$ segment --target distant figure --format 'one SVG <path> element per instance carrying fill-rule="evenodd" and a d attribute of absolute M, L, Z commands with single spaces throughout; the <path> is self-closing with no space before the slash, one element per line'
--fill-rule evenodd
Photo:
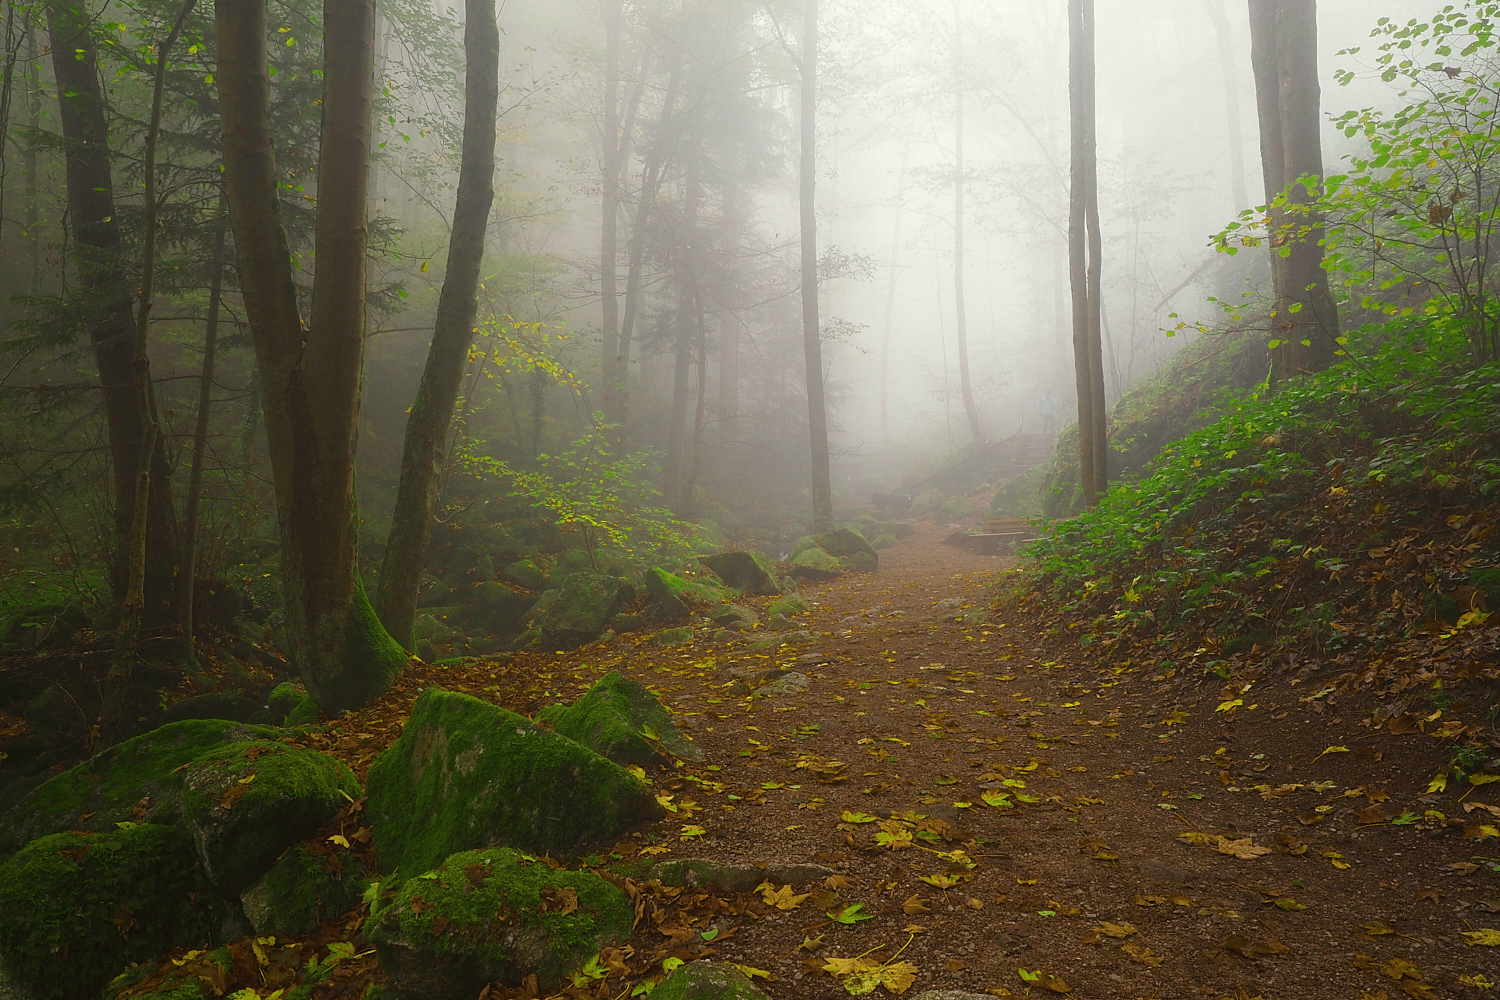
<path fill-rule="evenodd" d="M 875 493 L 872 498 L 872 503 L 885 517 L 904 517 L 911 513 L 913 502 L 911 497 L 900 494 L 891 494 Z"/>
<path fill-rule="evenodd" d="M 1042 397 L 1039 402 L 1039 408 L 1042 420 L 1044 434 L 1051 436 L 1056 433 L 1057 413 L 1057 402 L 1049 390 Z"/>

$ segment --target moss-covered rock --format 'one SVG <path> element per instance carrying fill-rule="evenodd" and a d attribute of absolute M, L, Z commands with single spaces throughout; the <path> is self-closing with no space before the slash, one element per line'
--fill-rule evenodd
<path fill-rule="evenodd" d="M 37 1000 L 92 1000 L 120 969 L 179 945 L 204 943 L 212 920 L 188 834 L 173 827 L 141 823 L 99 834 L 78 832 L 52 834 L 33 841 L 0 867 L 0 960 L 10 981 Z"/>
<path fill-rule="evenodd" d="M 789 617 L 804 613 L 811 609 L 810 604 L 801 596 L 794 594 L 789 594 L 781 597 L 771 603 L 768 608 L 768 614 L 779 614 Z"/>
<path fill-rule="evenodd" d="M 432 869 L 448 854 L 482 847 L 503 845 L 566 856 L 580 846 L 612 838 L 663 815 L 649 787 L 620 766 L 573 741 L 512 712 L 462 694 L 431 687 L 418 700 L 399 740 L 376 760 L 368 775 L 366 813 L 371 819 L 382 868 L 411 874 Z"/>
<path fill-rule="evenodd" d="M 782 592 L 776 573 L 771 563 L 757 553 L 745 551 L 731 551 L 699 557 L 699 562 L 721 579 L 728 587 L 749 595 L 773 595 Z"/>
<path fill-rule="evenodd" d="M 540 593 L 546 588 L 546 574 L 530 559 L 521 559 L 507 565 L 499 572 L 500 579 L 526 589 Z"/>
<path fill-rule="evenodd" d="M 133 821 L 171 825 L 180 821 L 184 778 L 182 766 L 208 752 L 238 741 L 277 738 L 283 734 L 277 729 L 222 720 L 186 720 L 165 725 L 110 748 L 32 790 L 0 818 L 0 858 L 8 857 L 28 842 L 43 835 L 69 830 L 112 830 L 118 821 Z"/>
<path fill-rule="evenodd" d="M 347 862 L 344 854 L 315 854 L 303 845 L 296 845 L 289 850 L 253 885 L 241 895 L 242 910 L 258 935 L 300 935 L 308 933 L 326 921 L 349 911 L 360 903 L 369 880 L 362 867 Z"/>
<path fill-rule="evenodd" d="M 702 887 L 718 889 L 727 892 L 749 892 L 762 882 L 770 881 L 779 885 L 797 885 L 823 879 L 835 873 L 833 869 L 819 864 L 765 863 L 757 865 L 734 865 L 705 859 L 686 858 L 656 863 L 644 874 L 668 886 Z"/>
<path fill-rule="evenodd" d="M 511 850 L 491 849 L 452 854 L 434 871 L 405 882 L 387 908 L 366 927 L 366 936 L 373 942 L 393 988 L 405 994 L 435 1000 L 470 1000 L 490 981 L 518 986 L 527 975 L 536 974 L 539 987 L 549 992 L 603 947 L 627 939 L 635 915 L 629 896 L 594 873 L 554 870 L 540 862 L 530 862 Z"/>
<path fill-rule="evenodd" d="M 709 610 L 706 616 L 712 623 L 722 628 L 726 628 L 737 631 L 741 631 L 757 625 L 760 620 L 753 609 L 739 605 L 719 605 Z"/>
<path fill-rule="evenodd" d="M 973 513 L 975 509 L 974 505 L 967 497 L 959 496 L 952 496 L 943 501 L 936 510 L 937 515 L 946 520 L 955 520 L 967 517 Z"/>
<path fill-rule="evenodd" d="M 732 964 L 709 961 L 695 961 L 677 968 L 651 991 L 652 1000 L 766 1000 L 766 995 L 748 977 Z"/>
<path fill-rule="evenodd" d="M 684 621 L 690 616 L 690 601 L 686 591 L 685 581 L 660 568 L 653 568 L 646 571 L 645 582 L 651 605 L 650 610 L 654 617 L 662 621 Z"/>
<path fill-rule="evenodd" d="M 626 579 L 581 569 L 571 574 L 540 620 L 541 634 L 541 648 L 548 651 L 573 649 L 593 641 L 606 629 L 613 618 L 634 600 L 634 588 Z"/>
<path fill-rule="evenodd" d="M 686 738 L 673 722 L 670 714 L 650 691 L 638 682 L 625 678 L 617 672 L 609 672 L 571 706 L 553 706 L 539 714 L 553 725 L 555 731 L 620 764 L 652 765 L 666 763 L 674 756 L 696 761 L 703 759 L 702 751 Z"/>
<path fill-rule="evenodd" d="M 285 682 L 274 687 L 267 698 L 267 707 L 273 719 L 280 720 L 284 727 L 293 727 L 315 723 L 321 718 L 316 704 L 301 685 Z"/>
<path fill-rule="evenodd" d="M 821 534 L 802 537 L 794 547 L 790 556 L 793 574 L 809 579 L 832 579 L 832 569 L 836 568 L 842 572 L 875 572 L 878 568 L 878 555 L 862 533 L 853 528 L 845 527 Z"/>
<path fill-rule="evenodd" d="M 692 629 L 686 627 L 677 627 L 659 632 L 651 638 L 654 645 L 672 647 L 684 645 L 692 642 L 694 637 Z"/>
<path fill-rule="evenodd" d="M 219 748 L 195 759 L 186 770 L 183 818 L 192 836 L 208 881 L 227 896 L 235 897 L 264 874 L 287 847 L 314 832 L 347 802 L 362 795 L 357 779 L 345 765 L 323 752 L 264 741 L 248 741 Z"/>
<path fill-rule="evenodd" d="M 833 580 L 843 575 L 843 569 L 838 558 L 816 546 L 809 546 L 792 556 L 790 563 L 790 572 L 800 579 L 811 581 Z"/>

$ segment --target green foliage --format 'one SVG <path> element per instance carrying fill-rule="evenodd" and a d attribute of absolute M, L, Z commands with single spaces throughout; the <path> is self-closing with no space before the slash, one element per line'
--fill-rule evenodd
<path fill-rule="evenodd" d="M 1500 490 L 1500 445 L 1492 430 L 1500 424 L 1500 363 L 1471 370 L 1466 362 L 1466 338 L 1456 322 L 1413 326 L 1390 338 L 1363 360 L 1348 360 L 1316 376 L 1296 380 L 1273 394 L 1265 384 L 1248 393 L 1223 395 L 1212 423 L 1162 451 L 1139 482 L 1115 484 L 1095 508 L 1066 523 L 1054 525 L 1030 547 L 1026 571 L 1032 583 L 1059 599 L 1086 598 L 1107 606 L 1115 621 L 1168 628 L 1208 606 L 1231 607 L 1241 592 L 1286 559 L 1308 557 L 1327 573 L 1339 570 L 1288 540 L 1263 552 L 1236 553 L 1220 549 L 1211 538 L 1217 528 L 1287 501 L 1314 472 L 1337 463 L 1341 480 L 1351 491 L 1367 480 L 1437 490 L 1466 489 L 1489 496 Z M 1388 335 L 1388 330 L 1360 331 L 1370 340 Z"/>
<path fill-rule="evenodd" d="M 667 711 L 653 694 L 641 684 L 611 670 L 571 706 L 556 705 L 541 711 L 539 717 L 551 723 L 555 731 L 620 764 L 654 765 L 669 762 L 673 755 L 701 761 L 702 753 L 678 729 Z"/>
<path fill-rule="evenodd" d="M 1217 236 L 1217 245 L 1226 254 L 1268 242 L 1284 256 L 1294 240 L 1319 237 L 1326 224 L 1324 265 L 1350 301 L 1368 314 L 1402 318 L 1457 316 L 1480 363 L 1500 357 L 1500 307 L 1491 288 L 1492 243 L 1500 226 L 1500 203 L 1494 177 L 1500 166 L 1500 66 L 1495 57 L 1500 3 L 1487 0 L 1446 7 L 1426 21 L 1396 22 L 1383 17 L 1371 35 L 1378 40 L 1376 65 L 1384 82 L 1399 83 L 1401 106 L 1393 111 L 1371 108 L 1349 111 L 1334 120 L 1347 138 L 1362 140 L 1363 150 L 1349 156 L 1346 174 L 1300 179 L 1264 208 L 1246 212 Z M 1298 204 L 1291 191 L 1302 183 L 1318 195 L 1311 204 Z M 1344 86 L 1357 78 L 1353 70 L 1337 73 Z M 1339 354 L 1348 344 L 1340 337 Z M 1340 55 L 1357 55 L 1357 47 Z"/>

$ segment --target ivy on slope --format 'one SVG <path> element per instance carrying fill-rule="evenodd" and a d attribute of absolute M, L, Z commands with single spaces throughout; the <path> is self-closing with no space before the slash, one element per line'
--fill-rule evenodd
<path fill-rule="evenodd" d="M 1050 527 L 1030 548 L 1024 572 L 1032 592 L 1095 614 L 1112 627 L 1173 631 L 1191 620 L 1217 630 L 1276 629 L 1287 612 L 1328 623 L 1337 617 L 1337 583 L 1359 552 L 1379 546 L 1386 499 L 1415 499 L 1419 510 L 1436 511 L 1466 504 L 1494 505 L 1500 488 L 1500 364 L 1472 367 L 1462 332 L 1429 322 L 1400 328 L 1366 328 L 1351 337 L 1368 344 L 1362 354 L 1314 376 L 1218 397 L 1213 422 L 1162 450 L 1138 481 L 1115 483 L 1094 509 Z"/>

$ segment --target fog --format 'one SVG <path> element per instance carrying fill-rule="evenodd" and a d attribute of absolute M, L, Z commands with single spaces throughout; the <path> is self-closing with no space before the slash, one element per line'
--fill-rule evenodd
<path fill-rule="evenodd" d="M 852 263 L 853 275 L 824 277 L 822 296 L 836 490 L 881 454 L 936 455 L 970 440 L 958 397 L 952 187 L 954 157 L 953 4 L 842 0 L 823 7 L 824 84 L 819 97 L 818 220 L 820 249 Z M 1222 311 L 1207 299 L 1260 291 L 1266 268 L 1213 255 L 1208 239 L 1240 210 L 1264 203 L 1246 5 L 1226 0 L 1099 0 L 1097 74 L 1107 393 L 1112 402 L 1193 338 L 1192 324 L 1216 322 Z M 963 1 L 959 14 L 963 37 L 967 201 L 965 281 L 973 380 L 986 438 L 1042 430 L 1037 401 L 1051 392 L 1065 417 L 1075 405 L 1065 247 L 1068 155 L 1067 44 L 1064 3 Z M 585 339 L 599 329 L 597 136 L 602 19 L 597 2 L 510 0 L 502 9 L 504 57 L 517 100 L 500 131 L 513 200 L 526 202 L 533 217 L 503 224 L 505 242 L 561 262 L 551 316 Z M 796 80 L 754 79 L 753 105 L 780 119 L 768 126 L 771 163 L 740 192 L 748 205 L 744 257 L 796 251 Z M 1378 16 L 1416 17 L 1432 5 L 1406 1 L 1326 0 L 1318 6 L 1324 114 L 1395 100 L 1394 90 L 1367 74 L 1346 88 L 1334 81 L 1335 69 L 1358 67 L 1357 58 L 1337 54 L 1364 41 Z M 797 11 L 730 3 L 725 15 L 762 34 L 749 48 L 760 74 L 796 49 Z M 796 309 L 748 324 L 745 347 L 764 355 L 768 372 L 800 365 Z M 665 391 L 668 347 L 648 344 L 633 375 L 647 394 Z M 1324 135 L 1327 170 L 1336 172 L 1344 137 L 1329 127 Z M 400 200 L 398 217 L 420 212 L 409 196 Z M 795 298 L 795 273 L 778 293 Z M 882 363 L 888 396 L 882 425 Z M 788 454 L 806 446 L 786 439 Z"/>

